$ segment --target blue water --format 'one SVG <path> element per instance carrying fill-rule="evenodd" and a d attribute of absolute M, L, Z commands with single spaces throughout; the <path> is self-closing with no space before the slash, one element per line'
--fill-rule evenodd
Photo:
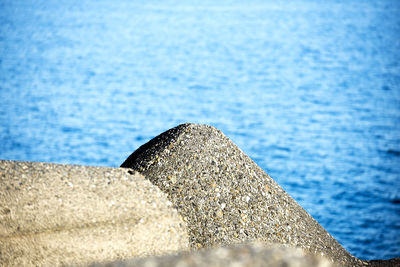
<path fill-rule="evenodd" d="M 220 129 L 274 178 L 351 253 L 363 259 L 400 257 L 400 1 L 311 1 L 304 0 L 284 1 L 210 1 L 121 1 L 56 1 L 0 0 L 0 159 L 54 162 L 103 166 L 119 166 L 131 152 L 154 136 L 183 122 L 211 124 Z"/>

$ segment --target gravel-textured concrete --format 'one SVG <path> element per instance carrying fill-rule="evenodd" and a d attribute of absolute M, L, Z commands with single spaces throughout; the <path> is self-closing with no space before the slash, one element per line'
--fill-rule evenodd
<path fill-rule="evenodd" d="M 188 249 L 188 237 L 184 221 L 168 201 L 165 194 L 140 175 L 129 170 L 120 168 L 88 167 L 81 166 L 9 161 L 0 161 L 0 266 L 54 266 L 68 264 L 85 264 L 95 261 L 99 262 L 140 256 L 161 254 Z"/>
<path fill-rule="evenodd" d="M 329 261 L 321 257 L 306 255 L 302 250 L 293 248 L 272 246 L 273 247 L 267 247 L 261 244 L 245 244 L 228 247 L 221 247 L 212 249 L 202 250 L 190 253 L 186 252 L 175 255 L 171 255 L 121 261 L 99 264 L 92 264 L 91 267 L 129 267 L 133 266 L 138 267 L 168 267 L 172 266 L 187 267 L 256 267 L 268 266 L 273 267 L 324 267 L 335 266 Z"/>
<path fill-rule="evenodd" d="M 381 260 L 375 260 L 365 261 L 368 265 L 370 267 L 400 267 L 400 258 L 391 258 L 393 259 Z"/>
<path fill-rule="evenodd" d="M 217 129 L 211 126 L 191 124 L 183 124 L 165 132 L 142 146 L 131 155 L 121 166 L 134 169 L 142 173 L 154 184 L 164 191 L 187 223 L 191 248 L 213 247 L 221 245 L 227 245 L 252 240 L 257 240 L 268 243 L 286 244 L 293 247 L 299 247 L 310 253 L 325 256 L 341 266 L 362 266 L 363 262 L 350 255 L 340 244 L 270 177 L 231 141 Z"/>

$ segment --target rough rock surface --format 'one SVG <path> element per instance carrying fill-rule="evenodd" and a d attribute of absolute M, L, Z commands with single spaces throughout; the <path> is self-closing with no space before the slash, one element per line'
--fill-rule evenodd
<path fill-rule="evenodd" d="M 353 266 L 364 265 L 361 261 L 351 255 L 319 224 L 271 178 L 230 140 L 218 130 L 211 126 L 191 124 L 182 124 L 163 133 L 142 146 L 132 154 L 121 166 L 134 169 L 142 173 L 154 184 L 164 191 L 187 223 L 191 248 L 212 247 L 221 246 L 255 240 L 270 243 L 285 244 L 292 247 L 299 247 L 310 253 L 324 256 L 341 266 Z"/>
<path fill-rule="evenodd" d="M 302 250 L 298 249 L 277 246 L 267 247 L 260 244 L 245 244 L 228 247 L 220 247 L 212 249 L 202 250 L 190 253 L 186 252 L 180 253 L 176 255 L 171 255 L 111 262 L 109 263 L 100 263 L 89 265 L 92 267 L 100 267 L 104 266 L 111 267 L 127 267 L 131 266 L 144 267 L 168 267 L 172 266 L 187 267 L 215 267 L 219 266 L 250 267 L 259 267 L 263 266 L 280 267 L 325 267 L 334 266 L 331 262 L 321 257 L 306 255 Z"/>
<path fill-rule="evenodd" d="M 188 249 L 188 237 L 184 222 L 163 193 L 155 186 L 138 174 L 126 169 L 117 168 L 92 167 L 26 162 L 0 161 L 0 266 L 55 266 L 69 264 L 87 264 L 94 261 L 107 261 L 140 256 L 163 254 Z"/>
<path fill-rule="evenodd" d="M 381 260 L 373 260 L 365 261 L 365 263 L 367 266 L 374 267 L 400 267 L 400 258 L 391 258 L 393 259 Z"/>

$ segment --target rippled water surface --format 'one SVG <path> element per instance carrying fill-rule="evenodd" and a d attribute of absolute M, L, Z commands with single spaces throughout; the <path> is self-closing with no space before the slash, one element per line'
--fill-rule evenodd
<path fill-rule="evenodd" d="M 39 161 L 104 166 L 119 166 L 130 153 L 154 136 L 183 122 L 209 123 L 220 129 L 274 178 L 351 253 L 364 259 L 400 257 L 400 1 L 394 1 L 263 1 L 36 1 L 2 0 L 0 7 L 0 159 Z"/>

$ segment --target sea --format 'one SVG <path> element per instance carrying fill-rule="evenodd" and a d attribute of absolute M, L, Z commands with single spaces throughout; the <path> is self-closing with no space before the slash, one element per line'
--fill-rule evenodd
<path fill-rule="evenodd" d="M 84 0 L 0 0 L 0 159 L 118 167 L 138 147 L 162 132 L 185 122 L 213 125 L 224 133 L 272 177 L 353 255 L 362 259 L 386 259 L 400 256 L 400 1 L 336 0 L 273 0 L 200 0 L 135 0 L 92 1 Z"/>

